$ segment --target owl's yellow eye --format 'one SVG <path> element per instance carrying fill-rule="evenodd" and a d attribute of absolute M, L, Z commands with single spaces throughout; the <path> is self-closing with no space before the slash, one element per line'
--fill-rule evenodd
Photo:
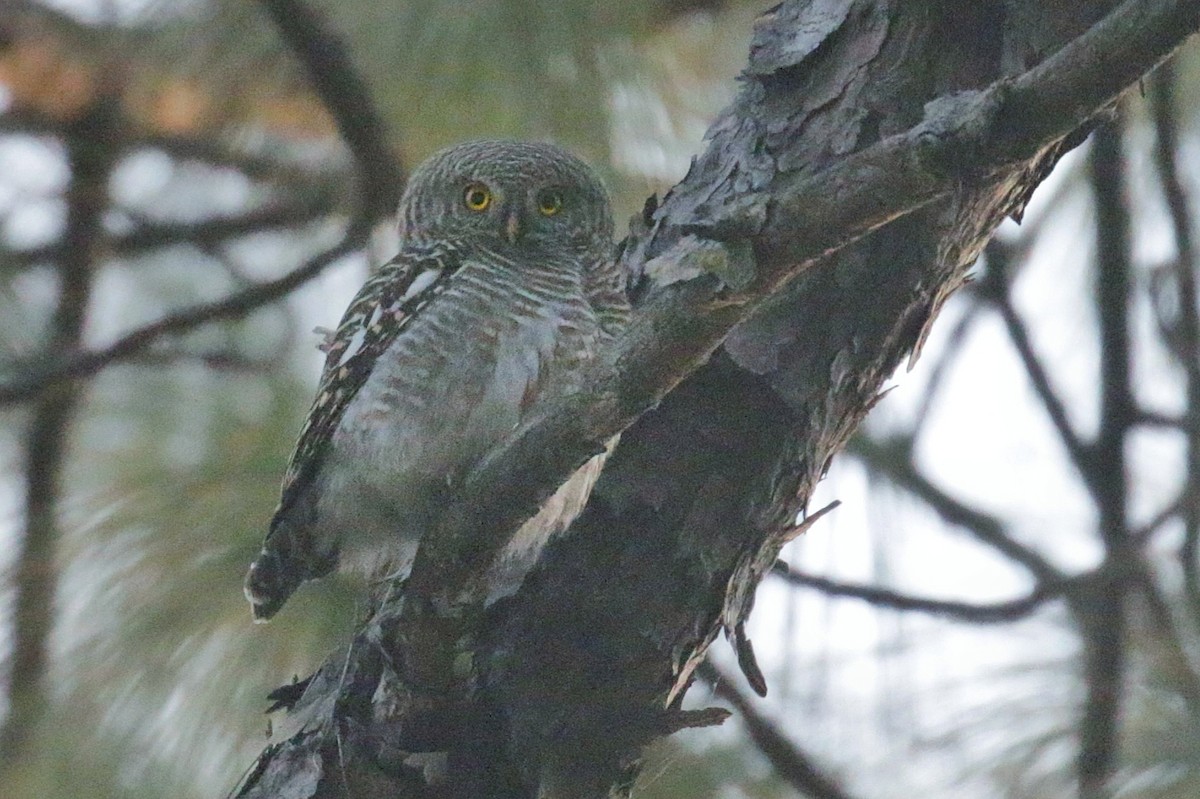
<path fill-rule="evenodd" d="M 546 191 L 539 194 L 538 199 L 538 211 L 545 216 L 552 216 L 560 212 L 563 206 L 563 199 L 562 194 L 556 191 Z"/>
<path fill-rule="evenodd" d="M 493 198 L 489 189 L 481 183 L 473 183 L 467 187 L 464 196 L 464 203 L 467 208 L 473 211 L 480 212 L 485 211 L 490 205 Z"/>

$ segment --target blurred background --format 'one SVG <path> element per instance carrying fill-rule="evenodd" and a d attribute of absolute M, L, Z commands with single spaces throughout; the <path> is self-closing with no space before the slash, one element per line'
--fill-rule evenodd
<path fill-rule="evenodd" d="M 314 326 L 332 327 L 370 269 L 392 254 L 395 233 L 380 223 L 364 249 L 333 254 L 353 213 L 354 168 L 335 126 L 260 4 L 229 0 L 0 0 L 0 796 L 209 797 L 223 795 L 266 742 L 265 692 L 316 666 L 352 626 L 358 586 L 333 579 L 305 588 L 270 626 L 253 626 L 239 584 L 258 546 L 321 364 Z M 1127 99 L 1118 120 L 1065 160 L 1038 192 L 1022 226 L 1006 225 L 979 264 L 974 282 L 950 301 L 915 368 L 902 374 L 821 486 L 819 500 L 844 504 L 783 553 L 792 570 L 763 582 L 751 630 L 771 695 L 752 700 L 728 653 L 719 649 L 689 703 L 731 702 L 739 711 L 723 728 L 678 734 L 652 751 L 636 794 L 647 798 L 801 796 L 799 770 L 815 766 L 831 780 L 821 798 L 1077 796 L 1081 754 L 1114 764 L 1118 797 L 1200 796 L 1200 373 L 1195 231 L 1200 190 L 1200 52 L 1194 45 Z M 400 162 L 408 166 L 455 140 L 499 136 L 556 139 L 598 166 L 617 198 L 619 220 L 682 177 L 709 121 L 732 94 L 760 1 L 402 0 L 310 0 L 333 24 L 374 97 Z M 87 350 L 112 355 L 80 382 L 34 380 L 65 354 Z M 1102 351 L 1125 324 L 1120 308 L 1128 309 L 1130 368 L 1102 369 Z M 177 333 L 135 349 L 139 329 L 167 316 Z M 202 312 L 227 297 L 240 298 L 214 322 Z M 1113 391 L 1134 400 L 1113 410 Z"/>

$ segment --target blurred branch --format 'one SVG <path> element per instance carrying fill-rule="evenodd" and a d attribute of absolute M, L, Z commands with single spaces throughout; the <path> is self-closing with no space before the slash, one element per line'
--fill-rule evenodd
<path fill-rule="evenodd" d="M 970 623 L 985 624 L 1012 622 L 1027 617 L 1046 602 L 1064 594 L 1064 585 L 1047 586 L 1040 584 L 1027 596 L 1019 599 L 991 604 L 979 604 L 923 598 L 873 586 L 845 583 L 804 573 L 790 567 L 774 570 L 776 574 L 792 585 L 813 589 L 828 596 L 858 599 L 873 605 L 903 611 L 913 611 Z"/>
<path fill-rule="evenodd" d="M 1135 414 L 1134 422 L 1142 426 L 1172 429 L 1179 430 L 1183 429 L 1185 425 L 1185 420 L 1162 412 L 1139 408 Z"/>
<path fill-rule="evenodd" d="M 394 213 L 404 182 L 403 171 L 388 141 L 386 126 L 374 105 L 365 82 L 355 69 L 345 46 L 319 14 L 301 0 L 259 0 L 278 30 L 283 40 L 304 66 L 314 90 L 332 116 L 339 132 L 358 164 L 363 196 L 363 213 L 373 222 Z"/>
<path fill-rule="evenodd" d="M 314 181 L 331 183 L 336 176 L 335 170 L 328 173 L 328 181 L 321 180 L 327 173 L 317 173 L 297 162 L 263 152 L 242 151 L 224 142 L 220 136 L 187 135 L 138 130 L 126 120 L 121 130 L 113 132 L 120 138 L 109 144 L 123 155 L 142 149 L 158 150 L 177 159 L 194 161 L 216 167 L 233 169 L 252 178 L 288 184 L 297 188 L 312 190 Z M 26 108 L 8 109 L 0 114 L 0 133 L 62 137 L 67 123 L 60 119 Z"/>
<path fill-rule="evenodd" d="M 711 686 L 715 694 L 729 703 L 739 712 L 741 721 L 753 742 L 770 763 L 776 774 L 798 792 L 812 799 L 851 799 L 851 795 L 820 769 L 810 756 L 801 750 L 756 709 L 751 699 L 735 687 L 733 680 L 708 659 L 697 668 L 698 675 Z"/>
<path fill-rule="evenodd" d="M 234 350 L 218 351 L 195 351 L 178 348 L 157 348 L 131 356 L 126 362 L 130 365 L 158 367 L 189 363 L 195 363 L 216 371 L 247 373 L 260 373 L 268 371 L 278 365 L 278 361 L 269 359 L 254 359 Z"/>
<path fill-rule="evenodd" d="M 274 280 L 260 283 L 219 300 L 200 304 L 166 315 L 157 321 L 131 331 L 106 347 L 54 359 L 50 364 L 29 367 L 28 374 L 0 385 L 0 405 L 26 401 L 34 397 L 47 386 L 59 381 L 90 376 L 112 363 L 139 353 L 162 338 L 184 334 L 215 321 L 241 318 L 261 307 L 283 297 L 317 276 L 333 262 L 364 247 L 370 230 L 370 221 L 363 216 L 355 216 L 338 243 L 311 258 L 294 270 Z"/>
<path fill-rule="evenodd" d="M 0 114 L 0 133 L 12 134 L 47 135 L 60 135 L 64 133 L 67 124 L 58 119 L 24 109 L 18 110 L 7 110 Z"/>
<path fill-rule="evenodd" d="M 1012 303 L 1009 276 L 1015 254 L 1011 246 L 994 239 L 988 245 L 986 251 L 988 267 L 983 278 L 976 284 L 979 295 L 1000 313 L 1005 328 L 1032 385 L 1070 457 L 1091 491 L 1096 491 L 1092 463 L 1094 458 L 1090 448 L 1078 435 L 1070 422 L 1063 403 L 1051 385 L 1046 369 L 1033 347 L 1028 330 Z"/>
<path fill-rule="evenodd" d="M 1187 487 L 1176 498 L 1161 509 L 1145 523 L 1132 532 L 1132 538 L 1137 544 L 1142 545 L 1168 521 L 1180 513 L 1186 498 Z"/>
<path fill-rule="evenodd" d="M 976 538 L 1027 569 L 1040 584 L 1061 584 L 1067 577 L 1034 550 L 1018 542 L 1007 533 L 1004 524 L 997 518 L 969 506 L 939 488 L 917 469 L 912 456 L 911 441 L 906 439 L 881 444 L 865 434 L 851 438 L 847 450 L 862 459 L 869 468 L 920 498 L 947 523 L 964 529 Z"/>
<path fill-rule="evenodd" d="M 1116 567 L 1101 569 L 1088 595 L 1088 606 L 1078 616 L 1084 641 L 1084 676 L 1087 692 L 1080 732 L 1079 774 L 1081 798 L 1089 799 L 1112 796 L 1109 781 L 1116 768 L 1119 731 L 1118 724 L 1126 662 L 1125 643 L 1125 606 L 1126 584 L 1119 566 L 1139 558 L 1130 540 L 1127 515 L 1126 436 L 1136 417 L 1130 382 L 1129 310 L 1131 279 L 1129 219 L 1122 149 L 1122 126 L 1119 120 L 1096 129 L 1091 156 L 1092 184 L 1096 207 L 1097 252 L 1095 278 L 1095 301 L 1100 335 L 1100 423 L 1094 447 L 1094 459 L 1078 465 L 1090 484 L 1099 512 L 1098 529 L 1105 546 L 1105 563 Z"/>
<path fill-rule="evenodd" d="M 333 201 L 330 197 L 311 195 L 297 200 L 272 203 L 244 213 L 215 217 L 195 222 L 143 221 L 131 232 L 110 236 L 106 242 L 106 250 L 118 256 L 137 256 L 156 249 L 181 245 L 209 246 L 222 243 L 228 240 L 279 228 L 291 228 L 313 222 L 333 212 Z M 5 250 L 4 255 L 5 263 L 24 267 L 61 258 L 68 244 L 64 243 L 27 250 Z"/>
<path fill-rule="evenodd" d="M 1153 640 L 1145 642 L 1145 649 L 1163 666 L 1162 672 L 1187 705 L 1192 717 L 1200 718 L 1200 675 L 1182 642 L 1183 640 L 1172 613 L 1170 603 L 1164 598 L 1149 569 L 1142 559 L 1135 564 L 1133 578 L 1139 591 L 1146 603 L 1151 627 L 1155 633 Z"/>
<path fill-rule="evenodd" d="M 1177 316 L 1173 331 L 1180 346 L 1175 352 L 1186 377 L 1184 431 L 1186 435 L 1186 485 L 1182 510 L 1184 537 L 1178 556 L 1182 568 L 1184 589 L 1194 612 L 1200 615 L 1200 313 L 1197 308 L 1198 295 L 1196 278 L 1197 258 L 1188 198 L 1179 173 L 1177 132 L 1178 126 L 1175 94 L 1176 68 L 1173 58 L 1160 66 L 1151 83 L 1152 105 L 1156 135 L 1155 162 L 1171 219 L 1178 254 L 1172 271 L 1175 279 Z"/>
<path fill-rule="evenodd" d="M 909 434 L 914 442 L 920 438 L 922 430 L 946 377 L 966 342 L 969 329 L 979 318 L 979 305 L 976 301 L 970 303 L 947 336 L 947 345 L 932 368 L 917 410 L 914 417 L 914 422 Z"/>
<path fill-rule="evenodd" d="M 338 160 L 332 168 L 328 161 L 322 162 L 319 172 L 297 160 L 288 160 L 266 152 L 240 150 L 224 143 L 220 137 L 188 136 L 151 132 L 140 136 L 131 136 L 123 143 L 127 151 L 143 148 L 157 150 L 177 159 L 197 162 L 217 167 L 233 169 L 252 178 L 279 183 L 310 191 L 317 186 L 332 185 L 347 177 L 346 163 Z"/>
<path fill-rule="evenodd" d="M 43 386 L 29 397 L 36 399 L 25 445 L 25 528 L 16 546 L 13 586 L 12 643 L 11 668 L 7 679 L 9 711 L 0 734 L 0 783 L 28 756 L 32 738 L 45 711 L 48 667 L 48 642 L 53 626 L 58 573 L 54 557 L 60 533 L 57 515 L 69 430 L 79 397 L 79 387 L 71 382 Z M 79 346 L 91 297 L 96 256 L 102 240 L 102 217 L 107 204 L 107 183 L 115 155 L 105 144 L 111 140 L 116 111 L 116 99 L 104 97 L 69 127 L 65 140 L 71 177 L 63 253 L 58 262 L 58 301 L 50 325 L 46 350 L 54 356 Z"/>

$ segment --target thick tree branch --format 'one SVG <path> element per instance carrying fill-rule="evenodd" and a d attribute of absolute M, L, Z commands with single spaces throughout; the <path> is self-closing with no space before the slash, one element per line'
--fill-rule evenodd
<path fill-rule="evenodd" d="M 1085 34 L 1022 75 L 995 83 L 986 90 L 945 96 L 927 105 L 924 122 L 849 156 L 827 169 L 787 176 L 769 192 L 755 191 L 754 180 L 769 165 L 750 161 L 736 165 L 746 172 L 751 191 L 738 192 L 737 202 L 721 204 L 731 187 L 700 178 L 695 167 L 659 212 L 659 220 L 669 218 L 672 226 L 727 241 L 755 235 L 755 249 L 769 251 L 784 263 L 759 268 L 755 287 L 747 292 L 733 292 L 730 301 L 750 302 L 770 292 L 776 282 L 811 260 L 831 252 L 895 218 L 956 189 L 964 182 L 977 181 L 1033 157 L 1072 133 L 1164 59 L 1200 26 L 1200 7 L 1190 0 L 1127 0 Z M 704 254 L 691 254 L 691 265 L 702 268 Z M 710 151 L 708 157 L 733 155 Z"/>
<path fill-rule="evenodd" d="M 458 597 L 466 586 L 442 570 L 480 577 L 479 566 L 490 562 L 527 514 L 580 464 L 704 362 L 732 328 L 805 267 L 885 223 L 955 189 L 960 184 L 1039 153 L 1080 126 L 1200 27 L 1200 5 L 1180 0 L 1128 0 L 1091 30 L 1027 73 L 970 96 L 931 104 L 924 122 L 815 173 L 735 194 L 729 182 L 695 166 L 655 215 L 653 229 L 632 235 L 625 245 L 626 261 L 648 275 L 628 330 L 587 382 L 593 389 L 547 409 L 469 477 L 445 515 L 437 535 L 426 538 L 410 578 L 409 591 L 422 598 L 425 590 Z M 700 164 L 733 156 L 712 146 Z M 663 251 L 668 232 L 676 232 L 672 248 Z"/>

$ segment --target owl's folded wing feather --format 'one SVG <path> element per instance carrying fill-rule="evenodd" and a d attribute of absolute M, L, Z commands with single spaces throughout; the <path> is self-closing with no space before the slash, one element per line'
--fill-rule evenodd
<path fill-rule="evenodd" d="M 366 282 L 345 313 L 336 331 L 326 336 L 321 348 L 327 356 L 316 399 L 302 428 L 284 478 L 280 501 L 272 518 L 264 546 L 247 573 L 244 589 L 257 622 L 270 619 L 302 581 L 324 575 L 336 565 L 336 553 L 314 548 L 312 536 L 312 493 L 305 490 L 318 472 L 330 448 L 330 440 L 348 404 L 365 383 L 376 362 L 426 304 L 440 293 L 461 262 L 454 251 L 447 248 L 425 248 L 409 246 Z"/>
<path fill-rule="evenodd" d="M 287 509 L 297 494 L 318 470 L 329 448 L 330 439 L 346 407 L 366 381 L 379 357 L 403 331 L 424 306 L 440 293 L 460 264 L 457 253 L 447 247 L 419 248 L 409 246 L 385 265 L 365 283 L 347 309 L 337 329 L 322 348 L 327 355 L 315 400 L 299 434 L 295 450 L 286 470 L 276 517 Z"/>

